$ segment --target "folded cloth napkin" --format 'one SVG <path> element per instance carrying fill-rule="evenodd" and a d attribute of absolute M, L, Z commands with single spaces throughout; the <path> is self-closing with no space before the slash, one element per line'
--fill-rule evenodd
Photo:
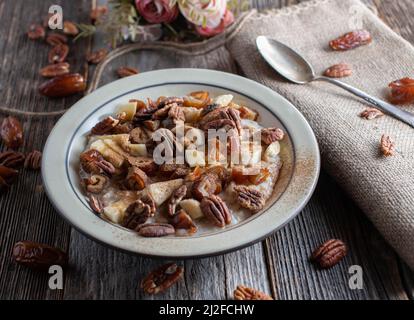
<path fill-rule="evenodd" d="M 288 83 L 280 77 L 261 57 L 255 46 L 255 38 L 260 35 L 265 35 L 278 40 L 290 46 L 305 56 L 314 65 L 316 73 L 322 73 L 327 67 L 342 62 L 350 63 L 353 67 L 353 75 L 343 80 L 369 93 L 385 99 L 388 83 L 397 79 L 413 75 L 414 67 L 414 48 L 389 28 L 368 8 L 357 0 L 315 0 L 292 7 L 260 14 L 256 13 L 252 15 L 240 26 L 240 30 L 228 40 L 227 47 L 246 76 L 259 82 L 275 90 L 292 102 L 305 116 L 314 130 L 320 145 L 324 168 L 352 197 L 368 216 L 383 235 L 413 270 L 414 267 L 414 129 L 403 123 L 387 116 L 368 121 L 359 117 L 360 113 L 369 106 L 361 100 L 330 84 L 319 82 L 301 86 Z M 373 38 L 372 44 L 354 50 L 343 52 L 332 51 L 328 45 L 329 41 L 357 28 L 369 29 Z M 396 155 L 391 157 L 383 157 L 379 151 L 380 139 L 383 134 L 391 136 L 396 146 Z M 414 107 L 405 107 L 414 112 Z"/>

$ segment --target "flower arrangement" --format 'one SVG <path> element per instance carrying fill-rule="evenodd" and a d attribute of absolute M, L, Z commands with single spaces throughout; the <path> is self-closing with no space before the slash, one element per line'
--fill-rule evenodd
<path fill-rule="evenodd" d="M 86 37 L 98 32 L 105 33 L 114 48 L 123 42 L 128 41 L 136 42 L 162 40 L 185 42 L 199 41 L 220 34 L 234 22 L 235 16 L 248 8 L 247 0 L 109 0 L 109 10 L 105 7 L 98 7 L 91 13 L 92 25 L 82 24 L 78 25 L 80 32 L 78 37 Z"/>

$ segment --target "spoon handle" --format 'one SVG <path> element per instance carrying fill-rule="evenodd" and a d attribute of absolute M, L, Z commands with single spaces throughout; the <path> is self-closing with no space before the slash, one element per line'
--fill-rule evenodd
<path fill-rule="evenodd" d="M 386 113 L 406 123 L 414 128 L 414 114 L 401 109 L 382 100 L 372 96 L 352 86 L 338 80 L 322 76 L 314 79 L 317 81 L 325 81 L 333 84 L 338 86 L 355 95 L 363 99 L 377 108 Z"/>

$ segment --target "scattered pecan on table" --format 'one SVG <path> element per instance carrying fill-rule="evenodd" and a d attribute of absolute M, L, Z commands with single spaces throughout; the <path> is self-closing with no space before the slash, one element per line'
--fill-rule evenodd
<path fill-rule="evenodd" d="M 361 111 L 360 117 L 365 119 L 368 120 L 372 120 L 376 118 L 382 117 L 385 114 L 379 110 L 375 108 L 370 108 L 372 107 L 365 109 L 362 113 Z"/>
<path fill-rule="evenodd" d="M 2 165 L 11 168 L 18 168 L 22 166 L 24 164 L 25 158 L 24 154 L 20 152 L 12 151 L 6 151 L 0 153 L 0 165 Z"/>
<path fill-rule="evenodd" d="M 340 240 L 336 239 L 332 239 L 327 241 L 317 248 L 311 255 L 310 260 L 319 266 L 320 268 L 325 269 L 330 268 L 337 264 L 346 256 L 347 252 L 347 246 Z"/>
<path fill-rule="evenodd" d="M 119 78 L 122 78 L 138 74 L 139 73 L 138 69 L 131 67 L 124 67 L 126 66 L 118 68 L 116 72 Z"/>
<path fill-rule="evenodd" d="M 258 290 L 241 285 L 239 285 L 234 292 L 234 299 L 237 300 L 272 300 L 274 299 L 270 296 Z"/>
<path fill-rule="evenodd" d="M 2 139 L 4 143 L 8 148 L 15 149 L 19 148 L 23 143 L 23 128 L 20 122 L 17 118 L 11 116 L 7 116 L 9 117 L 4 118 L 1 125 L 0 130 L 0 134 Z"/>
<path fill-rule="evenodd" d="M 24 164 L 24 167 L 28 169 L 37 170 L 41 168 L 41 164 L 42 154 L 41 152 L 37 150 L 33 150 L 33 151 L 27 154 L 26 157 Z"/>
<path fill-rule="evenodd" d="M 62 75 L 67 74 L 70 72 L 70 67 L 69 63 L 65 62 L 61 62 L 59 63 L 51 64 L 44 67 L 39 71 L 40 75 L 44 77 L 51 78 Z"/>
<path fill-rule="evenodd" d="M 183 275 L 184 271 L 183 267 L 178 266 L 174 263 L 170 263 L 161 266 L 153 271 L 144 278 L 141 283 L 141 287 L 145 293 L 150 294 L 156 294 L 161 293 L 168 289 L 174 284 L 180 280 Z"/>
<path fill-rule="evenodd" d="M 352 67 L 348 64 L 344 63 L 340 63 L 332 66 L 325 70 L 324 75 L 331 78 L 340 78 L 347 77 L 352 75 Z"/>
<path fill-rule="evenodd" d="M 58 45 L 67 44 L 68 40 L 67 36 L 63 34 L 59 33 L 49 33 L 46 38 L 46 42 L 53 47 Z"/>
<path fill-rule="evenodd" d="M 69 46 L 65 44 L 57 44 L 51 48 L 48 54 L 48 61 L 51 65 L 53 63 L 57 63 L 64 62 L 65 61 L 68 55 L 69 51 Z"/>
<path fill-rule="evenodd" d="M 108 50 L 104 48 L 103 48 L 96 51 L 89 53 L 86 57 L 86 59 L 89 63 L 94 64 L 99 64 L 107 55 L 108 54 Z"/>

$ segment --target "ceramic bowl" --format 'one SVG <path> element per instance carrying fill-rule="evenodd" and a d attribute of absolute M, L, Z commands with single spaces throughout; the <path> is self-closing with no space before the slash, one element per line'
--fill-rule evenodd
<path fill-rule="evenodd" d="M 102 87 L 80 100 L 64 114 L 52 131 L 45 146 L 42 163 L 42 173 L 45 189 L 50 200 L 58 211 L 72 226 L 92 239 L 120 250 L 147 256 L 171 258 L 188 258 L 210 256 L 235 250 L 254 243 L 268 236 L 286 224 L 298 214 L 309 200 L 316 185 L 320 169 L 320 159 L 318 145 L 311 127 L 299 111 L 289 102 L 281 96 L 263 85 L 236 75 L 211 70 L 193 69 L 167 69 L 148 72 L 118 80 Z M 259 112 L 259 122 L 266 127 L 282 127 L 288 135 L 282 143 L 281 154 L 283 166 L 271 200 L 263 210 L 240 223 L 222 229 L 187 237 L 143 238 L 132 231 L 111 223 L 98 216 L 90 209 L 78 176 L 79 164 L 79 156 L 86 146 L 88 132 L 101 118 L 115 113 L 119 105 L 133 98 L 145 100 L 148 96 L 155 99 L 159 96 L 183 96 L 191 91 L 207 90 L 214 96 L 231 93 L 237 103 L 245 104 Z"/>

